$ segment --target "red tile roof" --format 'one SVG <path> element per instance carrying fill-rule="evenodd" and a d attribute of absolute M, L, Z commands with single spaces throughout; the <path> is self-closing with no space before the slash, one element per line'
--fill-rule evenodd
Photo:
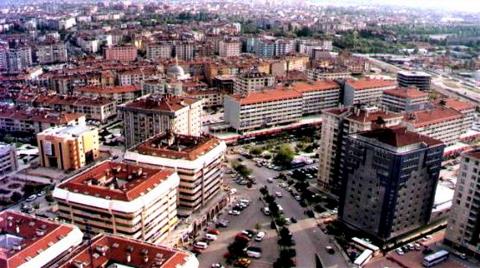
<path fill-rule="evenodd" d="M 393 80 L 373 79 L 363 79 L 361 80 L 347 80 L 346 83 L 351 86 L 354 90 L 361 90 L 377 88 L 391 87 L 395 87 L 397 83 Z"/>
<path fill-rule="evenodd" d="M 141 91 L 139 87 L 134 85 L 127 85 L 125 86 L 115 86 L 107 87 L 95 86 L 91 86 L 79 88 L 76 90 L 78 91 L 86 93 L 109 94 L 113 94 L 118 93 L 116 94 L 124 93 L 128 93 L 137 91 Z"/>
<path fill-rule="evenodd" d="M 160 134 L 151 138 L 139 145 L 134 149 L 141 154 L 151 155 L 174 159 L 178 159 L 195 160 L 200 156 L 211 150 L 221 142 L 212 136 L 203 135 L 198 137 L 196 136 L 191 136 L 176 134 L 171 134 L 173 137 L 168 134 Z M 173 143 L 169 146 L 164 143 L 172 137 Z"/>
<path fill-rule="evenodd" d="M 423 98 L 428 97 L 428 93 L 421 91 L 416 88 L 395 88 L 397 89 L 392 89 L 383 91 L 383 94 L 388 95 L 396 96 L 397 97 L 407 99 L 412 99 Z"/>
<path fill-rule="evenodd" d="M 154 96 L 138 99 L 118 107 L 121 109 L 123 108 L 127 110 L 130 108 L 135 108 L 149 110 L 153 110 L 169 112 L 174 112 L 179 110 L 185 107 L 193 104 L 201 100 L 194 98 L 169 95 L 165 96 L 159 97 Z"/>
<path fill-rule="evenodd" d="M 188 258 L 192 257 L 191 254 L 180 250 L 152 244 L 120 236 L 101 234 L 93 238 L 90 246 L 86 244 L 71 253 L 58 267 L 61 268 L 77 268 L 76 264 L 84 264 L 84 267 L 105 267 L 109 264 L 113 263 L 117 263 L 139 268 L 149 268 L 153 267 L 162 268 L 174 268 L 178 266 L 185 265 Z M 90 253 L 91 249 L 98 257 L 92 259 Z M 88 265 L 91 261 L 93 259 L 93 264 Z"/>
<path fill-rule="evenodd" d="M 92 196 L 97 196 L 101 198 L 109 198 L 113 200 L 130 201 L 135 199 L 144 193 L 148 191 L 168 178 L 173 172 L 172 170 L 151 168 L 138 165 L 106 161 L 96 165 L 86 171 L 74 176 L 69 180 L 59 185 L 60 188 L 65 189 L 71 192 L 76 192 Z M 117 188 L 116 184 L 120 185 Z"/>
<path fill-rule="evenodd" d="M 302 94 L 299 92 L 292 89 L 270 89 L 272 90 L 267 90 L 249 93 L 245 96 L 237 95 L 232 96 L 239 101 L 241 105 L 246 105 L 259 103 L 266 102 L 270 102 L 281 101 L 289 99 L 295 99 L 302 98 Z"/>
<path fill-rule="evenodd" d="M 405 115 L 404 121 L 412 124 L 416 128 L 434 124 L 442 123 L 448 121 L 463 118 L 463 115 L 459 112 L 453 109 L 444 107 L 435 107 L 428 110 L 423 110 L 410 113 Z"/>
<path fill-rule="evenodd" d="M 365 132 L 360 133 L 361 136 L 377 140 L 383 143 L 397 148 L 401 147 L 415 144 L 420 143 L 425 143 L 430 146 L 440 145 L 444 143 L 443 142 L 415 132 L 409 131 L 404 127 L 394 127 L 390 128 L 381 128 Z"/>
<path fill-rule="evenodd" d="M 476 107 L 476 105 L 469 102 L 463 101 L 456 99 L 451 98 L 447 98 L 442 100 L 445 101 L 445 107 L 451 108 L 460 112 L 468 110 L 474 110 Z"/>
<path fill-rule="evenodd" d="M 313 82 L 309 83 L 301 82 L 295 83 L 291 88 L 296 91 L 303 93 L 305 92 L 318 91 L 328 90 L 335 89 L 340 89 L 340 86 L 335 81 L 329 80 L 320 80 Z"/>
<path fill-rule="evenodd" d="M 403 115 L 398 113 L 381 111 L 382 110 L 371 112 L 366 112 L 365 110 L 361 110 L 357 115 L 353 112 L 346 118 L 353 121 L 362 122 L 372 122 L 380 118 L 387 119 L 392 119 L 397 118 L 399 119 L 403 118 Z"/>
<path fill-rule="evenodd" d="M 0 267 L 9 268 L 17 267 L 27 262 L 28 257 L 32 258 L 54 245 L 60 238 L 64 237 L 72 231 L 74 227 L 69 225 L 61 224 L 41 219 L 35 218 L 29 215 L 12 211 L 4 211 L 0 213 L 0 229 L 2 235 L 6 234 L 21 237 L 21 250 L 2 248 L 0 244 Z M 18 225 L 19 234 L 16 229 Z"/>
<path fill-rule="evenodd" d="M 77 113 L 57 112 L 45 110 L 35 109 L 37 108 L 31 108 L 27 110 L 20 110 L 15 107 L 0 106 L 0 118 L 12 119 L 21 120 L 27 120 L 36 122 L 49 123 L 59 125 L 63 125 L 71 122 L 80 118 L 84 116 L 83 114 Z"/>

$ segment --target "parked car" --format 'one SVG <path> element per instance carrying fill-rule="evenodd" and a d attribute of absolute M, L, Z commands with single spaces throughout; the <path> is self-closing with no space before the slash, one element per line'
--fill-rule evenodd
<path fill-rule="evenodd" d="M 260 242 L 262 241 L 266 234 L 265 232 L 259 232 L 255 237 L 255 241 Z"/>
<path fill-rule="evenodd" d="M 404 255 L 404 251 L 400 248 L 398 248 L 395 250 L 398 255 Z"/>
<path fill-rule="evenodd" d="M 331 246 L 326 246 L 325 248 L 327 252 L 327 253 L 331 254 L 335 254 L 335 251 L 333 247 Z"/>
<path fill-rule="evenodd" d="M 26 200 L 27 202 L 31 202 L 35 200 L 37 197 L 35 194 L 33 194 L 29 196 Z"/>
<path fill-rule="evenodd" d="M 245 250 L 246 253 L 248 257 L 257 258 L 257 259 L 261 257 L 262 253 L 262 249 L 258 247 L 247 247 Z"/>
<path fill-rule="evenodd" d="M 281 192 L 280 191 L 276 191 L 278 192 L 275 192 L 276 197 L 281 198 L 283 196 Z"/>
<path fill-rule="evenodd" d="M 205 249 L 209 246 L 208 245 L 206 242 L 198 241 L 196 242 L 195 242 L 193 246 L 195 247 L 193 248 L 201 249 Z"/>
<path fill-rule="evenodd" d="M 216 225 L 217 227 L 221 227 L 225 228 L 228 227 L 229 221 L 225 219 L 221 219 L 219 220 L 218 220 Z"/>
<path fill-rule="evenodd" d="M 237 216 L 241 214 L 241 212 L 237 210 L 233 210 L 235 209 L 231 210 L 227 213 L 230 215 L 232 215 Z"/>
<path fill-rule="evenodd" d="M 210 234 L 219 235 L 220 233 L 220 231 L 216 229 L 211 229 L 206 232 Z"/>
<path fill-rule="evenodd" d="M 211 268 L 225 268 L 222 264 L 218 263 L 215 263 L 211 265 Z"/>
<path fill-rule="evenodd" d="M 273 183 L 273 179 L 272 178 L 268 178 L 267 181 L 269 183 Z"/>
<path fill-rule="evenodd" d="M 269 208 L 268 207 L 264 207 L 263 209 L 262 207 L 262 212 L 267 216 L 269 216 L 271 213 Z"/>

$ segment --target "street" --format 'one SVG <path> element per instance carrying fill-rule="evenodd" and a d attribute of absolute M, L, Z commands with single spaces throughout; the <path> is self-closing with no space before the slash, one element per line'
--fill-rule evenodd
<path fill-rule="evenodd" d="M 253 229 L 256 223 L 261 223 L 263 231 L 267 230 L 267 235 L 261 244 L 263 251 L 263 256 L 258 260 L 252 261 L 251 267 L 270 267 L 278 255 L 278 250 L 276 234 L 270 227 L 271 218 L 264 216 L 260 209 L 264 205 L 258 198 L 260 195 L 258 189 L 266 184 L 271 194 L 280 190 L 283 196 L 282 198 L 277 198 L 278 202 L 283 208 L 286 217 L 292 217 L 297 218 L 298 222 L 289 226 L 296 244 L 296 250 L 297 254 L 296 258 L 297 266 L 302 268 L 315 267 L 315 254 L 318 253 L 323 263 L 324 267 L 348 267 L 347 262 L 340 253 L 340 249 L 336 249 L 335 254 L 329 255 L 324 248 L 328 245 L 334 246 L 330 241 L 330 237 L 325 234 L 317 227 L 315 219 L 309 218 L 304 214 L 305 208 L 302 208 L 290 193 L 278 186 L 278 182 L 268 183 L 266 178 L 272 178 L 278 175 L 279 172 L 268 169 L 264 167 L 257 167 L 254 162 L 243 158 L 242 164 L 246 165 L 250 169 L 257 182 L 251 190 L 244 186 L 240 186 L 232 182 L 231 178 L 225 179 L 225 183 L 230 185 L 238 190 L 237 197 L 246 197 L 251 200 L 251 204 L 249 208 L 245 209 L 240 216 L 223 216 L 231 221 L 229 228 L 223 229 L 217 241 L 213 242 L 199 257 L 201 267 L 208 267 L 213 263 L 223 261 L 223 254 L 227 252 L 226 247 L 232 242 L 235 235 L 239 232 L 245 229 Z M 230 156 L 230 158 L 238 158 L 238 155 Z"/>

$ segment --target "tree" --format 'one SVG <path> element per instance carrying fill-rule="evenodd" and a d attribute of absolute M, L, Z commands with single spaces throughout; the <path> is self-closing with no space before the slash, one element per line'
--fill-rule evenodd
<path fill-rule="evenodd" d="M 256 147 L 252 147 L 249 152 L 252 155 L 256 156 L 260 155 L 263 151 L 261 147 L 255 146 Z"/>
<path fill-rule="evenodd" d="M 238 257 L 243 255 L 244 254 L 244 250 L 248 245 L 248 241 L 241 239 L 235 239 L 227 248 L 229 252 L 232 257 Z"/>
<path fill-rule="evenodd" d="M 280 238 L 278 242 L 280 245 L 287 246 L 292 246 L 293 244 L 292 234 L 291 234 L 289 229 L 286 227 L 282 227 L 280 230 L 279 234 Z"/>
<path fill-rule="evenodd" d="M 274 158 L 274 162 L 279 165 L 284 166 L 289 166 L 294 157 L 295 153 L 292 149 L 290 145 L 286 144 L 284 144 L 280 146 Z"/>
<path fill-rule="evenodd" d="M 235 163 L 234 168 L 240 175 L 244 177 L 248 177 L 251 173 L 252 171 L 244 165 L 242 164 L 236 164 Z"/>

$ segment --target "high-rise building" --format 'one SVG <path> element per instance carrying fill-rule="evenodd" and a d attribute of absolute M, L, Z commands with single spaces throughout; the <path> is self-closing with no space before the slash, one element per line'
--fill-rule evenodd
<path fill-rule="evenodd" d="M 175 56 L 180 60 L 185 61 L 189 61 L 193 59 L 194 57 L 194 53 L 195 47 L 194 43 L 190 42 L 180 42 L 175 44 Z"/>
<path fill-rule="evenodd" d="M 26 46 L 23 46 L 15 48 L 11 48 L 6 51 L 6 56 L 7 68 L 9 73 L 17 73 L 23 70 L 32 65 L 32 51 L 30 47 Z"/>
<path fill-rule="evenodd" d="M 431 82 L 431 75 L 428 74 L 424 72 L 414 71 L 402 71 L 397 73 L 397 80 L 400 87 L 415 87 L 421 90 L 430 90 Z"/>
<path fill-rule="evenodd" d="M 124 123 L 124 127 L 123 131 L 126 139 L 126 147 L 129 148 L 146 140 L 158 134 L 163 133 L 169 130 L 177 134 L 199 136 L 201 132 L 201 123 L 202 101 L 194 98 L 180 96 L 166 95 L 162 96 L 152 95 L 147 97 L 138 99 L 119 106 L 118 110 Z"/>
<path fill-rule="evenodd" d="M 339 208 L 339 219 L 349 227 L 360 231 L 383 243 L 424 226 L 429 222 L 443 156 L 444 145 L 441 141 L 409 131 L 402 127 L 382 128 L 348 135 L 343 157 L 344 169 Z"/>
<path fill-rule="evenodd" d="M 480 184 L 478 184 L 478 172 L 480 169 L 480 150 L 477 148 L 462 154 L 460 168 L 458 174 L 457 183 L 453 199 L 446 231 L 445 244 L 449 245 L 463 252 L 478 258 L 480 255 L 480 220 L 479 216 L 480 204 Z"/>
<path fill-rule="evenodd" d="M 343 104 L 349 106 L 356 104 L 361 104 L 376 105 L 380 104 L 383 93 L 383 91 L 393 89 L 397 87 L 395 81 L 378 79 L 363 79 L 361 80 L 347 80 L 344 85 Z"/>
<path fill-rule="evenodd" d="M 54 262 L 56 259 L 61 258 L 71 250 L 82 242 L 83 233 L 78 228 L 72 225 L 49 221 L 14 211 L 6 210 L 0 213 L 0 229 L 2 230 L 0 234 L 0 267 L 5 268 L 38 267 L 50 267 L 49 263 Z"/>
<path fill-rule="evenodd" d="M 222 181 L 222 162 L 226 148 L 225 143 L 221 142 L 217 139 L 209 136 L 194 136 L 180 135 L 169 132 L 167 133 L 158 135 L 131 149 L 126 152 L 124 157 L 125 161 L 151 165 L 158 167 L 175 169 L 180 177 L 179 195 L 178 202 L 180 207 L 179 211 L 179 215 L 184 216 L 188 216 L 192 213 L 206 206 L 207 202 L 211 200 L 219 192 Z"/>
<path fill-rule="evenodd" d="M 322 119 L 321 137 L 319 149 L 319 163 L 318 186 L 324 191 L 333 195 L 338 196 L 341 184 L 341 180 L 343 169 L 342 156 L 346 138 L 349 134 L 361 131 L 367 131 L 382 126 L 390 127 L 400 124 L 404 116 L 397 113 L 383 111 L 375 107 L 349 107 L 347 108 L 336 108 L 324 110 L 322 114 Z"/>
<path fill-rule="evenodd" d="M 99 141 L 98 130 L 84 125 L 78 125 L 74 126 L 56 127 L 47 129 L 37 134 L 37 140 L 39 147 L 40 164 L 45 167 L 58 168 L 64 170 L 74 170 L 82 167 L 92 162 L 100 156 L 99 148 L 100 144 Z"/>
<path fill-rule="evenodd" d="M 176 204 L 178 187 L 180 179 L 174 170 L 161 169 L 163 170 L 133 164 L 104 161 L 74 176 L 70 179 L 58 185 L 53 192 L 53 196 L 58 202 L 58 209 L 57 213 L 60 218 L 78 226 L 81 230 L 89 235 L 103 233 L 118 234 L 148 242 L 157 243 L 165 239 L 169 232 L 176 226 L 177 218 Z"/>
<path fill-rule="evenodd" d="M 224 57 L 235 57 L 240 56 L 241 50 L 241 42 L 238 40 L 221 40 L 219 43 L 219 56 Z"/>

